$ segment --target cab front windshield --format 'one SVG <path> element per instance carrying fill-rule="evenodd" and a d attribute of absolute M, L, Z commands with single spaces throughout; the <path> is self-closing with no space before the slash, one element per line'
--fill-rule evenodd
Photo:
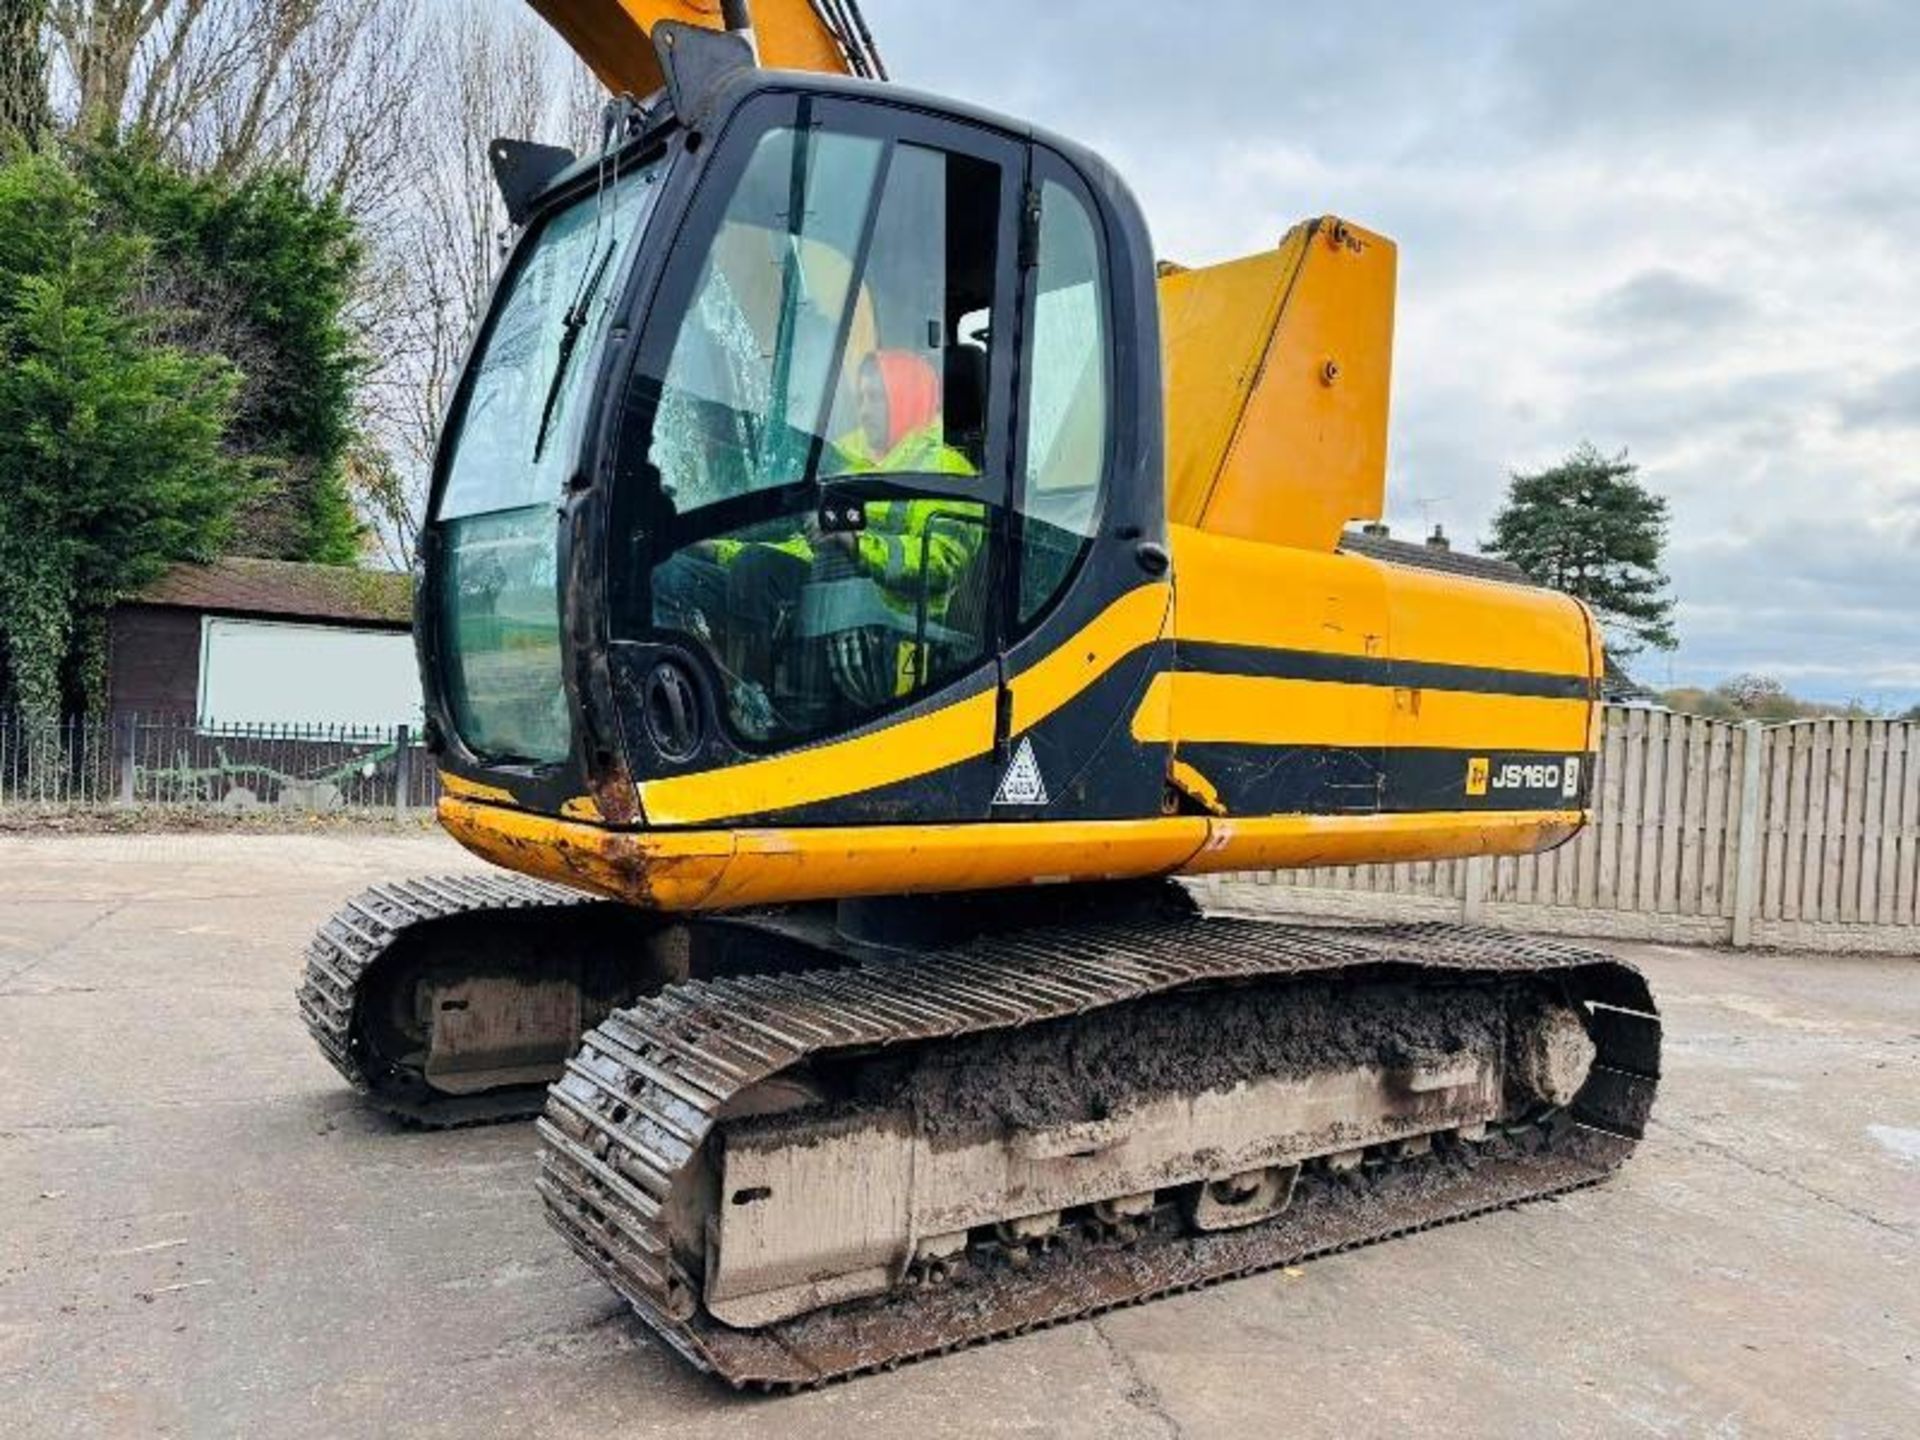
<path fill-rule="evenodd" d="M 443 570 L 438 586 L 446 692 L 455 725 L 467 748 L 490 761 L 541 764 L 566 758 L 571 736 L 562 677 L 556 505 L 574 455 L 589 376 L 615 300 L 622 264 L 653 210 L 660 167 L 656 164 L 621 175 L 548 217 L 527 241 L 495 299 L 490 323 L 470 365 L 465 404 L 451 422 L 452 447 L 435 516 Z"/>
<path fill-rule="evenodd" d="M 971 156 L 821 128 L 769 130 L 739 176 L 660 371 L 638 377 L 656 401 L 645 454 L 674 519 L 665 553 L 656 553 L 650 588 L 651 624 L 703 649 L 721 677 L 729 726 L 748 745 L 786 744 L 850 726 L 970 668 L 982 657 L 989 588 L 989 499 L 984 482 L 1001 168 Z"/>

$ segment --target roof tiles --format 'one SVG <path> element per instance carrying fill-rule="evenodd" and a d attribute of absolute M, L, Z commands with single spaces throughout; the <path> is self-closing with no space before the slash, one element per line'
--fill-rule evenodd
<path fill-rule="evenodd" d="M 331 623 L 406 627 L 411 623 L 412 579 L 403 573 L 242 557 L 227 557 L 208 564 L 176 564 L 166 575 L 131 600 L 134 604 L 234 614 L 286 616 Z"/>

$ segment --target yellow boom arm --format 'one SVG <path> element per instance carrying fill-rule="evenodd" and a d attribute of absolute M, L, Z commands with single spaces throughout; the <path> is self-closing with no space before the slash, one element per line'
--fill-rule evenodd
<path fill-rule="evenodd" d="M 676 21 L 717 29 L 724 28 L 721 0 L 529 0 L 530 5 L 553 27 L 610 90 L 644 96 L 659 88 L 663 82 L 650 34 L 659 22 Z M 769 67 L 857 75 L 871 69 L 872 48 L 853 6 L 824 0 L 755 0 L 751 12 L 761 62 Z"/>

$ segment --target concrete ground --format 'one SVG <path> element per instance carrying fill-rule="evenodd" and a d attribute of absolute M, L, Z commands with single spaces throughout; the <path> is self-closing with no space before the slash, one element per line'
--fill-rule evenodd
<path fill-rule="evenodd" d="M 423 1136 L 364 1111 L 311 1047 L 291 1000 L 304 935 L 341 897 L 373 877 L 462 866 L 437 837 L 183 837 L 0 840 L 0 1432 L 13 1435 L 803 1436 L 1692 1435 L 1895 1435 L 1920 1429 L 1920 966 L 1911 961 L 1751 956 L 1620 946 L 1650 973 L 1668 1018 L 1668 1077 L 1650 1138 L 1622 1176 L 1601 1189 L 794 1398 L 743 1399 L 693 1374 L 632 1319 L 541 1222 L 527 1125 Z"/>

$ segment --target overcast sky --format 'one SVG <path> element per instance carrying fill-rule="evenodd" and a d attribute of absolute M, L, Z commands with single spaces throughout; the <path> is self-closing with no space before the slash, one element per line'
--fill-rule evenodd
<path fill-rule="evenodd" d="M 1269 247 L 1295 219 L 1332 211 L 1389 234 L 1402 247 L 1389 496 L 1396 533 L 1413 534 L 1428 515 L 1468 542 L 1484 536 L 1510 471 L 1549 465 L 1583 439 L 1632 454 L 1649 486 L 1670 498 L 1681 650 L 1641 662 L 1649 682 L 1712 683 L 1744 669 L 1772 673 L 1807 695 L 1904 705 L 1920 699 L 1920 458 L 1920 1 L 1559 0 L 1461 5 L 1233 0 L 1153 6 L 1066 0 L 862 0 L 896 80 L 977 101 L 1065 132 L 1101 151 L 1132 180 L 1164 256 L 1195 264 Z"/>

